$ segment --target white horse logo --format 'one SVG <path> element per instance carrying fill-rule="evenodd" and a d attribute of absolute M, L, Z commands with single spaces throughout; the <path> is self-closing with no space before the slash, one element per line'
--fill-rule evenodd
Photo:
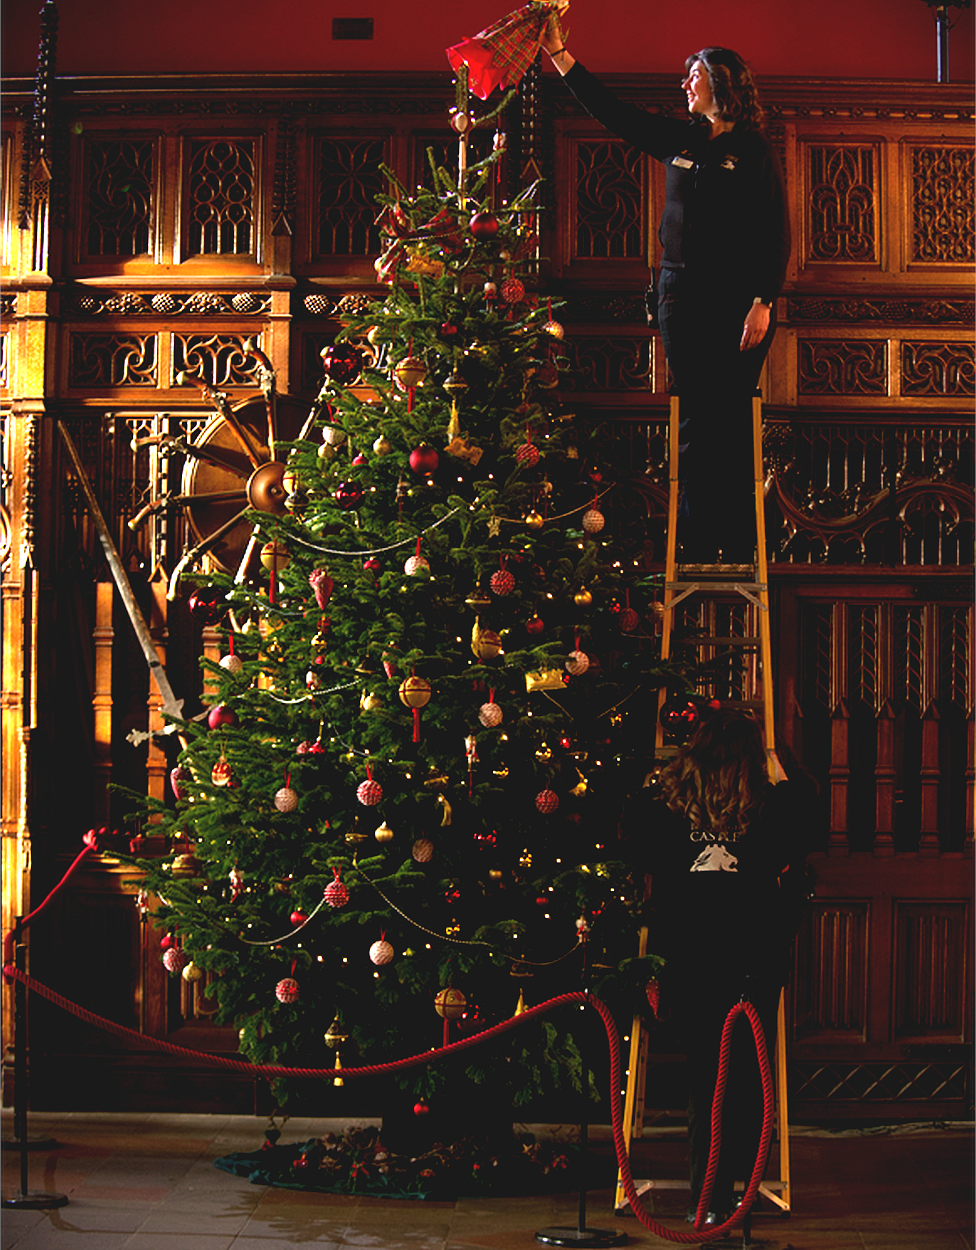
<path fill-rule="evenodd" d="M 723 844 L 718 843 L 710 846 L 698 856 L 691 866 L 690 871 L 694 872 L 709 871 L 715 871 L 738 872 L 738 861 Z"/>

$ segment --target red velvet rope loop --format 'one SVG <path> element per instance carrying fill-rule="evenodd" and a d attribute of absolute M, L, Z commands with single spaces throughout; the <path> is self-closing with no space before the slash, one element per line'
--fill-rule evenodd
<path fill-rule="evenodd" d="M 755 1166 L 740 1208 L 723 1224 L 701 1231 L 677 1232 L 657 1222 L 646 1212 L 633 1182 L 624 1135 L 621 1100 L 615 1096 L 610 1099 L 613 1137 L 621 1181 L 632 1211 L 641 1224 L 660 1238 L 682 1244 L 699 1244 L 720 1237 L 742 1219 L 755 1199 L 762 1177 L 772 1129 L 773 1113 L 773 1085 L 762 1027 L 754 1007 L 746 1001 L 733 1007 L 725 1022 L 720 1049 L 719 1074 L 713 1106 L 713 1126 L 711 1152 L 698 1215 L 699 1221 L 707 1209 L 718 1161 L 720 1137 L 721 1106 L 728 1075 L 731 1031 L 739 1015 L 746 1015 L 752 1026 L 763 1085 L 764 1121 Z M 620 1041 L 611 1013 L 604 1003 L 589 992 L 576 991 L 560 995 L 472 1036 L 423 1053 L 383 1064 L 341 1069 L 345 1080 L 406 1069 L 467 1049 L 562 1006 L 572 1004 L 588 1004 L 602 1017 L 610 1055 L 610 1089 L 618 1089 L 621 1076 Z M 229 1070 L 264 1076 L 333 1079 L 335 1068 L 311 1069 L 258 1065 L 193 1050 L 144 1035 L 106 1019 L 74 1003 L 40 983 L 8 962 L 2 970 L 5 977 L 22 982 L 27 988 L 88 1023 L 148 1047 Z"/>

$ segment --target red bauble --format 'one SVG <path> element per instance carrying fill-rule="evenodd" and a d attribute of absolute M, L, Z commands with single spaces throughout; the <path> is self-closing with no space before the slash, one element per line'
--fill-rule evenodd
<path fill-rule="evenodd" d="M 533 467 L 539 462 L 541 453 L 537 447 L 531 443 L 525 443 L 518 447 L 515 454 L 517 462 Z"/>
<path fill-rule="evenodd" d="M 362 501 L 364 491 L 358 483 L 351 481 L 346 481 L 339 484 L 334 493 L 334 497 L 339 506 L 348 510 L 355 509 Z"/>
<path fill-rule="evenodd" d="M 375 557 L 369 557 L 363 563 L 363 570 L 372 572 L 375 575 L 381 571 L 382 566 L 380 561 Z"/>
<path fill-rule="evenodd" d="M 360 783 L 357 789 L 357 797 L 359 802 L 366 806 L 375 806 L 380 802 L 383 796 L 383 791 L 381 785 L 372 779 L 369 779 Z"/>
<path fill-rule="evenodd" d="M 321 353 L 323 368 L 325 375 L 340 385 L 350 385 L 360 373 L 361 365 L 360 351 L 348 344 L 334 344 L 323 349 Z"/>
<path fill-rule="evenodd" d="M 305 924 L 308 920 L 308 915 L 299 911 L 295 911 L 290 914 L 289 920 L 293 927 L 297 927 Z"/>
<path fill-rule="evenodd" d="M 480 241 L 490 240 L 497 235 L 499 228 L 499 219 L 491 212 L 476 212 L 469 221 L 469 229 L 472 235 Z"/>
<path fill-rule="evenodd" d="M 275 992 L 277 999 L 284 1004 L 293 1004 L 298 1000 L 300 991 L 297 981 L 290 977 L 286 977 L 279 981 L 276 987 Z"/>
<path fill-rule="evenodd" d="M 636 628 L 639 623 L 639 615 L 633 608 L 627 607 L 620 612 L 618 622 L 619 627 L 622 632 L 630 632 Z"/>
<path fill-rule="evenodd" d="M 324 897 L 327 904 L 334 908 L 339 908 L 346 905 L 349 900 L 349 893 L 345 884 L 337 879 L 330 883 L 324 890 Z"/>
<path fill-rule="evenodd" d="M 238 718 L 235 712 L 225 705 L 216 705 L 210 709 L 208 716 L 208 724 L 211 729 L 216 729 L 222 727 L 235 727 L 238 723 Z"/>
<path fill-rule="evenodd" d="M 205 625 L 212 625 L 218 623 L 228 609 L 223 590 L 215 586 L 204 586 L 195 588 L 190 594 L 187 601 L 188 609 L 193 617 Z"/>
<path fill-rule="evenodd" d="M 413 1111 L 416 1116 L 423 1116 L 429 1114 L 429 1107 L 424 1101 L 419 1101 L 413 1106 Z"/>
<path fill-rule="evenodd" d="M 160 948 L 164 951 L 169 949 L 174 946 L 176 940 L 172 934 L 165 934 L 160 943 Z"/>
<path fill-rule="evenodd" d="M 515 587 L 515 578 L 507 569 L 499 569 L 490 577 L 490 586 L 493 592 L 501 597 L 510 594 Z"/>
<path fill-rule="evenodd" d="M 502 283 L 501 290 L 501 295 L 504 302 L 510 304 L 515 304 L 525 300 L 525 285 L 518 278 L 509 278 Z"/>
<path fill-rule="evenodd" d="M 545 627 L 544 621 L 537 615 L 535 615 L 527 621 L 525 627 L 527 632 L 531 635 L 535 636 L 541 634 Z"/>
<path fill-rule="evenodd" d="M 559 805 L 559 799 L 557 794 L 550 789 L 544 789 L 535 797 L 535 804 L 538 810 L 543 814 L 550 814 L 556 811 Z"/>
<path fill-rule="evenodd" d="M 417 447 L 410 453 L 409 460 L 411 469 L 418 474 L 430 475 L 437 469 L 439 462 L 439 455 L 436 449 L 425 443 Z"/>

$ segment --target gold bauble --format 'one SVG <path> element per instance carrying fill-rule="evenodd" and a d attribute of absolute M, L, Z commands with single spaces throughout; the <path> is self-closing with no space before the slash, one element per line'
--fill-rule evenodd
<path fill-rule="evenodd" d="M 493 881 L 500 881 L 503 877 L 503 872 L 499 869 L 489 869 L 489 878 Z"/>
<path fill-rule="evenodd" d="M 531 509 L 524 517 L 524 523 L 529 530 L 539 530 L 544 526 L 545 522 L 544 516 L 535 509 Z"/>
<path fill-rule="evenodd" d="M 399 687 L 399 698 L 408 708 L 423 708 L 431 699 L 431 685 L 426 679 L 416 676 L 412 676 L 405 679 Z"/>
<path fill-rule="evenodd" d="M 548 762 L 552 757 L 552 751 L 548 744 L 544 743 L 535 751 L 535 758 L 540 762 Z"/>
<path fill-rule="evenodd" d="M 466 996 L 460 991 L 450 987 L 442 989 L 436 994 L 434 1003 L 437 1014 L 446 1020 L 455 1020 L 461 1017 L 467 1004 Z"/>
<path fill-rule="evenodd" d="M 385 820 L 381 825 L 376 828 L 374 832 L 374 837 L 379 843 L 391 841 L 394 835 L 393 831 Z"/>
<path fill-rule="evenodd" d="M 381 434 L 375 441 L 372 448 L 374 453 L 379 456 L 386 456 L 391 452 L 392 446 L 387 438 Z"/>
<path fill-rule="evenodd" d="M 593 597 L 590 591 L 585 586 L 581 586 L 574 596 L 574 601 L 578 607 L 587 607 L 591 605 L 593 601 Z"/>
<path fill-rule="evenodd" d="M 286 547 L 280 543 L 274 541 L 266 543 L 262 548 L 260 556 L 261 564 L 271 572 L 278 574 L 290 564 L 291 557 Z"/>

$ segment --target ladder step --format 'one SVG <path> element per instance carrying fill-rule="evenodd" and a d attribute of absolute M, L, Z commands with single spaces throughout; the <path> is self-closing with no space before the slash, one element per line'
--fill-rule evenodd
<path fill-rule="evenodd" d="M 710 564 L 680 563 L 675 566 L 678 573 L 693 575 L 697 578 L 714 576 L 728 578 L 734 574 L 751 574 L 755 577 L 756 565 L 752 564 Z"/>

